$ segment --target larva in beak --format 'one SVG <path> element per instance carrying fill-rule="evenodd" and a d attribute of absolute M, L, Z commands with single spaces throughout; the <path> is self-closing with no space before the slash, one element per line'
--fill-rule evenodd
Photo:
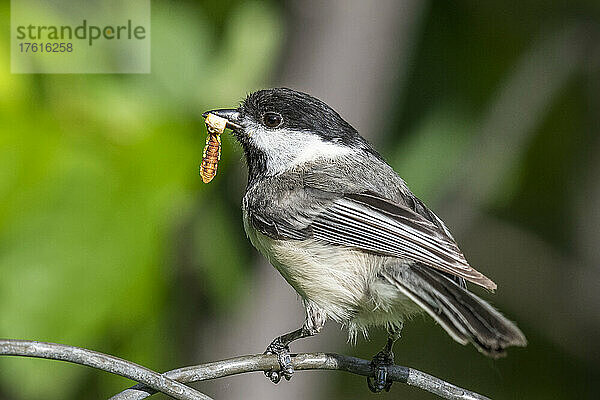
<path fill-rule="evenodd" d="M 205 119 L 208 133 L 201 163 L 199 169 L 199 173 L 204 183 L 209 183 L 215 176 L 217 172 L 218 163 L 220 159 L 221 151 L 221 141 L 220 134 L 224 132 L 227 122 L 227 120 L 213 114 L 208 114 Z"/>

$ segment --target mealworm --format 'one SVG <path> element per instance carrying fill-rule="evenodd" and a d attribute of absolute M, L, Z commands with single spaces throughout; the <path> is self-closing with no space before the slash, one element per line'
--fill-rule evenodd
<path fill-rule="evenodd" d="M 221 151 L 221 140 L 220 135 L 224 130 L 226 126 L 227 120 L 212 114 L 208 114 L 205 120 L 207 128 L 208 134 L 203 152 L 203 155 L 199 170 L 200 175 L 204 183 L 209 183 L 215 176 L 217 172 L 218 163 L 220 159 Z"/>

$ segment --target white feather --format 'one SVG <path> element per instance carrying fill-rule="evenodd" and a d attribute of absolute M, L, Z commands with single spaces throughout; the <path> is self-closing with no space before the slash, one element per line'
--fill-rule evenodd
<path fill-rule="evenodd" d="M 300 131 L 280 129 L 276 130 L 270 130 L 258 124 L 251 124 L 246 128 L 249 133 L 249 138 L 255 146 L 265 154 L 267 158 L 267 169 L 268 175 L 275 175 L 279 173 L 303 163 L 313 161 L 322 158 L 333 158 L 354 152 L 353 148 L 332 142 L 325 141 L 317 135 Z"/>

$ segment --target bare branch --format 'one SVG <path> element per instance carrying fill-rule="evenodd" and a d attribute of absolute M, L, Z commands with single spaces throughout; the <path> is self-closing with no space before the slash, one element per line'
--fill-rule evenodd
<path fill-rule="evenodd" d="M 0 355 L 6 355 L 32 357 L 59 360 L 88 366 L 105 371 L 131 379 L 179 400 L 213 400 L 209 397 L 181 383 L 134 363 L 109 355 L 77 347 L 51 343 L 24 340 L 0 339 Z"/>
<path fill-rule="evenodd" d="M 163 374 L 171 379 L 186 383 L 207 380 L 249 372 L 264 371 L 280 368 L 275 355 L 260 355 L 244 356 L 173 370 Z M 490 400 L 486 397 L 469 391 L 417 370 L 403 366 L 393 365 L 388 372 L 388 378 L 393 381 L 407 384 L 427 391 L 446 399 L 457 400 Z M 292 363 L 296 371 L 305 370 L 340 370 L 363 376 L 372 376 L 373 372 L 370 361 L 349 356 L 326 353 L 305 353 L 292 356 Z M 109 400 L 141 400 L 156 392 L 142 385 L 136 385 L 114 396 Z"/>
<path fill-rule="evenodd" d="M 183 384 L 214 379 L 249 372 L 279 370 L 279 364 L 275 355 L 249 355 L 193 366 L 181 368 L 160 374 L 134 363 L 109 355 L 77 347 L 58 344 L 23 340 L 0 339 L 0 355 L 35 357 L 65 361 L 92 367 L 128 378 L 140 383 L 114 396 L 109 400 L 141 400 L 159 391 L 179 400 L 213 400 L 209 397 Z M 450 400 L 490 400 L 486 397 L 472 392 L 417 370 L 402 366 L 394 365 L 388 369 L 388 379 L 416 387 Z M 374 375 L 370 361 L 343 355 L 328 353 L 304 353 L 291 356 L 295 370 L 338 370 L 368 377 Z"/>

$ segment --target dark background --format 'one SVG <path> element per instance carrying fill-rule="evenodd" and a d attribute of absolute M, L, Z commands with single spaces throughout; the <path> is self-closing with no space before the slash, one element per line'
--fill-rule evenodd
<path fill-rule="evenodd" d="M 246 241 L 239 208 L 246 177 L 240 150 L 230 137 L 225 137 L 218 176 L 206 186 L 196 174 L 206 134 L 200 113 L 211 108 L 235 106 L 248 92 L 263 87 L 286 86 L 309 92 L 327 102 L 374 143 L 419 197 L 445 220 L 471 263 L 499 284 L 495 294 L 475 290 L 518 324 L 530 342 L 526 349 L 510 349 L 507 359 L 487 360 L 471 346 L 459 346 L 426 316 L 407 321 L 395 360 L 496 399 L 596 399 L 600 352 L 600 134 L 600 7 L 597 1 L 376 1 L 216 1 L 152 2 L 152 73 L 147 75 L 10 75 L 8 34 L 1 36 L 0 113 L 0 337 L 50 341 L 80 346 L 114 354 L 160 371 L 238 355 L 262 352 L 273 337 L 300 326 L 304 317 L 295 293 Z M 130 384 L 127 380 L 87 368 L 46 360 L 0 358 L 0 399 L 104 399 Z M 371 398 L 363 378 L 338 372 L 299 372 L 292 381 L 274 386 L 258 373 L 197 385 L 216 399 L 261 398 Z M 369 358 L 383 345 L 385 333 L 372 330 L 370 342 L 362 339 L 352 348 L 337 325 L 330 322 L 321 336 L 291 346 L 293 351 L 332 351 Z M 433 398 L 425 393 L 397 383 L 383 398 Z M 2 26 L 10 26 L 9 3 L 0 4 Z"/>

